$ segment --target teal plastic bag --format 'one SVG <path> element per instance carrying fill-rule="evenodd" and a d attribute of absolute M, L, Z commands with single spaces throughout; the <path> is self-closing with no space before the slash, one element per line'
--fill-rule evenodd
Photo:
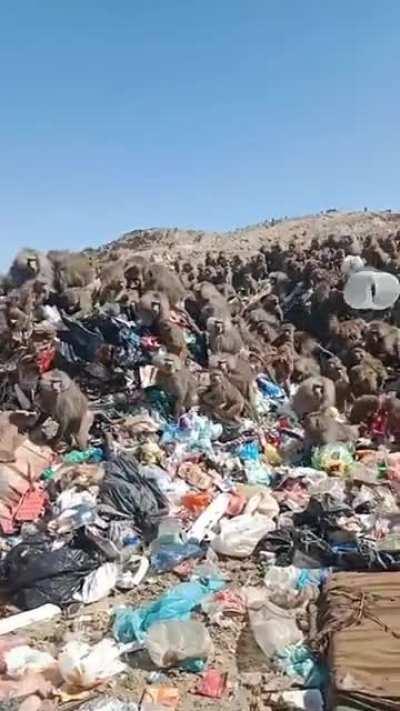
<path fill-rule="evenodd" d="M 221 589 L 226 585 L 222 580 L 218 585 L 214 579 L 212 583 L 207 581 L 203 583 L 193 582 L 179 584 L 157 600 L 146 606 L 137 609 L 125 608 L 117 611 L 113 627 L 113 633 L 116 640 L 123 643 L 136 642 L 144 642 L 147 632 L 154 623 L 171 619 L 185 620 L 190 618 L 191 613 L 207 596 L 216 592 L 216 588 Z"/>
<path fill-rule="evenodd" d="M 91 447 L 84 451 L 74 450 L 64 455 L 63 460 L 64 463 L 69 464 L 93 463 L 97 463 L 102 461 L 104 457 L 102 448 Z"/>

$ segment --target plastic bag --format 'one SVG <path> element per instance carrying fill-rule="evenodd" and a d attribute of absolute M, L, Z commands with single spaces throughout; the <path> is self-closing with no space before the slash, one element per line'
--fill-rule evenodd
<path fill-rule="evenodd" d="M 184 543 L 172 543 L 160 544 L 151 556 L 151 564 L 153 568 L 159 572 L 166 572 L 174 569 L 184 561 L 189 559 L 198 558 L 204 555 L 204 551 L 196 541 L 188 541 Z"/>
<path fill-rule="evenodd" d="M 220 523 L 220 533 L 212 540 L 211 545 L 212 549 L 221 554 L 237 558 L 245 558 L 251 555 L 259 542 L 267 533 L 275 528 L 274 522 L 269 518 L 260 514 L 243 514 L 231 519 L 222 519 Z"/>
<path fill-rule="evenodd" d="M 235 451 L 235 455 L 239 457 L 243 462 L 257 462 L 261 460 L 261 450 L 258 442 L 254 441 L 250 441 L 240 445 Z"/>
<path fill-rule="evenodd" d="M 275 400 L 280 400 L 285 399 L 286 395 L 283 389 L 279 386 L 274 383 L 264 376 L 258 376 L 257 379 L 257 385 L 261 391 L 264 397 L 269 398 Z"/>
<path fill-rule="evenodd" d="M 136 460 L 126 454 L 121 454 L 105 464 L 105 475 L 100 487 L 100 498 L 104 504 L 110 506 L 120 514 L 124 514 L 133 519 L 142 531 L 152 536 L 159 517 L 167 512 L 167 500 L 158 487 L 154 480 L 142 476 L 139 472 Z"/>
<path fill-rule="evenodd" d="M 82 451 L 74 450 L 64 455 L 63 459 L 64 463 L 69 464 L 79 464 L 88 462 L 93 463 L 97 463 L 102 461 L 104 457 L 103 455 L 103 451 L 101 448 L 91 447 L 86 450 Z"/>
<path fill-rule="evenodd" d="M 108 596 L 116 585 L 119 573 L 119 566 L 115 563 L 107 562 L 91 573 L 85 579 L 82 586 L 82 590 L 74 595 L 74 599 L 82 602 L 86 604 L 90 604 L 98 601 Z"/>
<path fill-rule="evenodd" d="M 245 591 L 249 613 L 250 624 L 255 640 L 266 656 L 271 659 L 286 649 L 289 645 L 293 645 L 303 641 L 303 634 L 298 627 L 296 623 L 296 619 L 297 609 L 286 610 L 271 602 L 266 592 L 256 588 L 247 588 Z"/>
<path fill-rule="evenodd" d="M 193 582 L 180 584 L 170 590 L 158 599 L 146 606 L 137 609 L 123 608 L 117 611 L 113 629 L 114 636 L 118 641 L 126 643 L 136 641 L 143 642 L 149 629 L 157 622 L 173 619 L 178 620 L 185 620 L 189 618 L 192 610 L 198 606 L 210 593 L 222 589 L 226 582 L 213 580 L 211 584 L 208 580 L 201 583 Z"/>
<path fill-rule="evenodd" d="M 269 466 L 260 461 L 254 461 L 250 460 L 245 462 L 245 470 L 247 481 L 251 484 L 257 484 L 270 485 L 273 477 L 273 474 Z"/>
<path fill-rule="evenodd" d="M 83 550 L 66 545 L 53 550 L 53 541 L 43 538 L 34 538 L 23 542 L 12 548 L 1 563 L 0 568 L 0 573 L 5 580 L 13 603 L 22 610 L 30 610 L 49 602 L 63 606 L 72 602 L 74 594 L 81 586 L 83 579 L 98 566 L 100 561 L 96 555 L 91 555 Z"/>
<path fill-rule="evenodd" d="M 120 652 L 114 641 L 110 639 L 104 639 L 92 647 L 88 644 L 77 641 L 72 641 L 68 643 L 62 652 L 59 658 L 59 669 L 62 676 L 69 686 L 80 689 L 89 689 L 105 681 L 122 672 L 126 669 L 126 665 L 119 660 Z"/>
<path fill-rule="evenodd" d="M 324 682 L 324 671 L 319 665 L 316 658 L 305 644 L 300 643 L 290 643 L 288 647 L 277 652 L 280 667 L 285 674 L 291 677 L 301 677 L 302 681 L 302 686 L 313 688 L 320 688 Z"/>
<path fill-rule="evenodd" d="M 207 629 L 201 622 L 190 620 L 185 621 L 177 620 L 172 620 L 151 625 L 146 641 L 146 648 L 152 661 L 156 666 L 164 668 L 179 665 L 190 660 L 206 660 L 212 648 L 211 640 Z"/>
<path fill-rule="evenodd" d="M 321 469 L 332 474 L 347 476 L 351 471 L 353 464 L 353 458 L 347 446 L 341 443 L 330 443 L 314 449 L 312 456 L 312 466 L 317 469 Z"/>
<path fill-rule="evenodd" d="M 311 689 L 307 690 L 302 690 L 282 691 L 271 694 L 271 701 L 282 706 L 282 708 L 294 708 L 300 711 L 324 711 L 324 705 L 323 698 L 320 691 L 316 689 Z"/>
<path fill-rule="evenodd" d="M 27 673 L 39 673 L 57 666 L 56 660 L 50 654 L 35 649 L 26 645 L 22 645 L 9 650 L 4 655 L 5 664 L 8 676 L 14 678 L 21 678 Z"/>
<path fill-rule="evenodd" d="M 204 453 L 213 454 L 212 441 L 218 439 L 222 433 L 222 425 L 214 423 L 205 416 L 201 416 L 193 412 L 184 415 L 180 418 L 178 424 L 173 423 L 166 426 L 162 438 L 162 444 L 183 443 L 188 451 L 199 451 Z"/>
<path fill-rule="evenodd" d="M 101 695 L 101 697 L 84 703 L 85 704 L 79 706 L 78 711 L 138 711 L 138 707 L 136 703 L 126 701 L 122 701 L 114 697 Z"/>

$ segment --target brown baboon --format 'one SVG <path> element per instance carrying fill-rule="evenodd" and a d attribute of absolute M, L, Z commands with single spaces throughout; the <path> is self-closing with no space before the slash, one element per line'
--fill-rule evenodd
<path fill-rule="evenodd" d="M 83 450 L 87 448 L 89 431 L 93 421 L 93 414 L 89 412 L 87 399 L 78 386 L 65 372 L 54 369 L 43 374 L 39 382 L 37 402 L 41 415 L 39 422 L 44 422 L 50 415 L 59 425 L 57 439 L 62 438 L 69 440 L 73 439 L 78 447 Z"/>
<path fill-rule="evenodd" d="M 157 368 L 156 385 L 163 390 L 175 400 L 174 409 L 174 417 L 178 417 L 186 411 L 198 403 L 196 381 L 189 369 L 185 367 L 180 358 L 176 354 L 167 353 L 165 354 L 159 354 L 152 359 Z"/>
<path fill-rule="evenodd" d="M 292 399 L 292 406 L 297 415 L 301 418 L 308 414 L 319 410 L 323 410 L 327 408 L 335 405 L 335 386 L 332 380 L 321 376 L 316 377 L 311 377 L 307 379 L 300 385 Z"/>

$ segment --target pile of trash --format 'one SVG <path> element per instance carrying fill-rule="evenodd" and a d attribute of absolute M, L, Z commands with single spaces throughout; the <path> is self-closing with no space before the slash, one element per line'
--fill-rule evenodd
<path fill-rule="evenodd" d="M 85 711 L 152 711 L 220 708 L 321 710 L 400 707 L 400 687 L 392 659 L 400 649 L 397 609 L 400 605 L 400 454 L 398 450 L 400 415 L 396 376 L 400 331 L 395 324 L 398 292 L 389 300 L 392 279 L 374 280 L 387 286 L 377 321 L 373 303 L 356 315 L 345 289 L 350 248 L 316 244 L 309 254 L 271 244 L 247 261 L 206 254 L 204 265 L 186 265 L 177 257 L 169 266 L 138 254 L 81 255 L 25 251 L 17 256 L 4 282 L 0 308 L 0 552 L 0 708 L 5 711 L 50 711 L 64 708 Z M 329 284 L 321 282 L 322 259 L 333 264 Z M 308 266 L 299 283 L 296 262 L 306 258 Z"/>

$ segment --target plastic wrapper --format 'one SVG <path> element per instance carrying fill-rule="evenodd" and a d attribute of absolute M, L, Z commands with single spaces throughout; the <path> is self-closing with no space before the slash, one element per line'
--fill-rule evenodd
<path fill-rule="evenodd" d="M 274 522 L 269 518 L 260 514 L 243 514 L 231 519 L 222 519 L 220 523 L 220 533 L 212 540 L 211 545 L 214 551 L 218 553 L 236 558 L 246 558 L 251 555 L 259 542 L 267 533 L 275 528 Z"/>
<path fill-rule="evenodd" d="M 113 640 L 108 639 L 104 639 L 92 647 L 90 645 L 77 641 L 72 641 L 68 643 L 60 655 L 59 660 L 59 669 L 62 676 L 69 687 L 80 689 L 90 689 L 110 679 L 114 676 L 121 673 L 126 669 L 126 665 L 119 660 L 120 652 Z"/>
<path fill-rule="evenodd" d="M 204 583 L 193 582 L 180 584 L 170 590 L 153 603 L 137 609 L 124 608 L 117 610 L 113 628 L 114 637 L 120 642 L 127 643 L 135 641 L 142 642 L 146 639 L 146 634 L 153 624 L 171 619 L 180 620 L 189 619 L 192 611 L 211 593 L 226 586 L 224 581 L 215 581 L 205 580 Z"/>
<path fill-rule="evenodd" d="M 191 660 L 207 660 L 212 648 L 211 640 L 207 629 L 201 622 L 190 620 L 185 621 L 177 620 L 172 620 L 152 625 L 148 633 L 146 641 L 146 648 L 153 663 L 162 668 L 167 668 L 173 666 L 179 666 Z"/>

